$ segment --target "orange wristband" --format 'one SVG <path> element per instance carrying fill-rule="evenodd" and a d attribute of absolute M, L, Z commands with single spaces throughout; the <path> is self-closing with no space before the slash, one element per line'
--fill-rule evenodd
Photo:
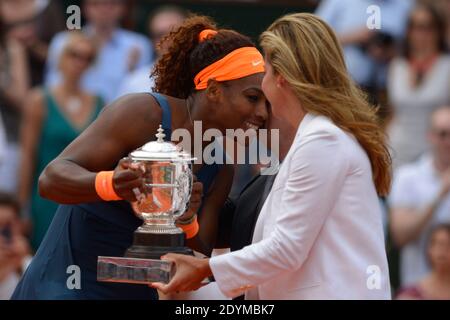
<path fill-rule="evenodd" d="M 178 225 L 183 231 L 186 235 L 186 239 L 190 239 L 194 237 L 198 234 L 199 230 L 199 225 L 197 219 L 197 217 L 195 217 L 193 221 L 190 224 L 186 225 Z"/>
<path fill-rule="evenodd" d="M 99 172 L 96 176 L 95 183 L 95 188 L 98 195 L 102 200 L 107 201 L 113 201 L 122 200 L 116 193 L 113 187 L 113 177 L 114 171 L 101 171 L 103 172 Z"/>

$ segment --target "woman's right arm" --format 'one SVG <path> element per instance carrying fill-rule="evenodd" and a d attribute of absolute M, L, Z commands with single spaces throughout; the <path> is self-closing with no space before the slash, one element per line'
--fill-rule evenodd
<path fill-rule="evenodd" d="M 46 110 L 44 104 L 44 98 L 41 90 L 33 90 L 28 96 L 24 107 L 20 138 L 21 154 L 19 180 L 18 200 L 22 208 L 25 207 L 29 199 L 35 167 L 35 159 L 39 141 L 42 125 Z"/>
<path fill-rule="evenodd" d="M 125 200 L 136 201 L 132 188 L 141 188 L 143 183 L 139 172 L 128 168 L 129 163 L 121 160 L 121 166 L 116 164 L 131 151 L 141 146 L 152 139 L 161 118 L 161 111 L 152 97 L 147 94 L 133 94 L 121 98 L 105 108 L 96 120 L 54 160 L 49 164 L 39 178 L 39 191 L 41 196 L 56 202 L 64 204 L 72 204 L 97 201 L 101 200 L 95 191 L 95 176 L 100 171 L 115 170 L 113 181 L 114 190 L 118 196 Z"/>

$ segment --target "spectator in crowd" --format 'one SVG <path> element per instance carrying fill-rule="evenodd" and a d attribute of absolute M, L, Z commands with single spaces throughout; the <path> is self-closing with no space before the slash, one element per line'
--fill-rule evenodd
<path fill-rule="evenodd" d="M 337 34 L 340 41 L 343 46 L 347 66 L 350 74 L 357 83 L 371 93 L 378 87 L 384 87 L 386 75 L 385 60 L 389 59 L 388 51 L 392 51 L 391 48 L 395 42 L 403 37 L 405 29 L 408 14 L 411 8 L 413 1 L 396 0 L 322 0 L 316 12 L 321 17 L 330 24 Z M 380 8 L 381 29 L 377 30 L 372 30 L 368 28 L 368 24 L 371 20 L 371 13 L 368 12 L 368 7 L 375 5 Z"/>
<path fill-rule="evenodd" d="M 43 81 L 45 64 L 47 57 L 49 42 L 54 35 L 65 28 L 64 13 L 57 1 L 43 0 L 2 0 L 0 3 L 2 12 L 5 17 L 6 27 L 8 31 L 9 37 L 13 38 L 19 42 L 24 46 L 29 66 L 30 81 L 32 86 L 40 85 Z"/>
<path fill-rule="evenodd" d="M 154 53 L 157 58 L 161 56 L 169 44 L 166 42 L 161 42 L 166 35 L 180 25 L 181 25 L 188 15 L 183 9 L 172 5 L 166 5 L 158 8 L 148 17 L 148 28 L 151 41 L 155 50 Z M 133 93 L 146 92 L 150 91 L 154 83 L 152 77 L 150 76 L 153 66 L 153 62 L 130 73 L 122 82 L 118 91 L 117 98 L 126 94 Z"/>
<path fill-rule="evenodd" d="M 125 0 L 83 0 L 83 11 L 88 24 L 82 30 L 88 35 L 92 36 L 96 41 L 100 49 L 98 58 L 96 62 L 83 78 L 82 84 L 84 89 L 94 94 L 99 94 L 106 102 L 110 102 L 116 97 L 119 86 L 124 77 L 130 72 L 138 68 L 149 64 L 151 60 L 151 47 L 149 41 L 143 36 L 136 33 L 124 30 L 119 27 L 120 22 L 125 12 Z M 60 78 L 57 66 L 63 45 L 68 35 L 68 32 L 64 32 L 55 36 L 51 43 L 50 48 L 47 65 L 46 85 L 51 86 L 57 84 Z"/>
<path fill-rule="evenodd" d="M 432 230 L 427 247 L 427 253 L 429 264 L 431 268 L 431 272 L 415 284 L 401 289 L 398 294 L 396 299 L 405 300 L 450 300 L 450 224 L 440 224 Z"/>
<path fill-rule="evenodd" d="M 407 286 L 414 284 L 427 274 L 429 270 L 424 252 L 426 248 L 426 237 L 431 227 L 437 224 L 450 222 L 450 107 L 441 107 L 432 114 L 428 136 L 431 147 L 431 153 L 424 155 L 419 161 L 400 167 L 394 175 L 393 188 L 389 200 L 391 211 L 391 227 L 392 237 L 397 246 L 401 248 L 400 275 L 402 285 Z"/>
<path fill-rule="evenodd" d="M 446 26 L 446 38 L 447 50 L 450 49 L 450 0 L 422 0 L 420 1 L 431 5 L 432 5 L 441 13 L 444 20 L 445 20 Z"/>
<path fill-rule="evenodd" d="M 6 140 L 6 137 L 4 125 L 2 117 L 0 112 L 0 167 L 3 161 L 5 161 Z"/>
<path fill-rule="evenodd" d="M 388 92 L 391 105 L 393 109 L 394 117 L 388 130 L 393 151 L 393 159 L 395 167 L 417 160 L 427 149 L 428 145 L 426 139 L 427 121 L 434 110 L 439 107 L 450 103 L 450 57 L 446 54 L 445 37 L 445 25 L 437 11 L 430 5 L 421 4 L 413 10 L 409 19 L 404 55 L 394 60 L 390 68 L 388 84 Z"/>
<path fill-rule="evenodd" d="M 57 204 L 40 197 L 37 190 L 38 184 L 38 178 L 43 169 L 93 121 L 103 106 L 101 98 L 92 95 L 81 89 L 80 84 L 81 77 L 94 61 L 96 56 L 96 48 L 94 42 L 84 34 L 75 31 L 68 36 L 62 52 L 58 66 L 62 76 L 62 80 L 58 85 L 41 89 L 34 90 L 30 95 L 25 106 L 22 128 L 22 156 L 20 175 L 19 200 L 22 207 L 26 207 L 30 200 L 30 209 L 33 228 L 32 245 L 35 250 L 43 238 L 57 208 Z"/>
<path fill-rule="evenodd" d="M 19 149 L 18 145 L 19 135 L 19 126 L 22 104 L 29 87 L 28 68 L 25 50 L 22 44 L 5 32 L 4 21 L 4 11 L 0 9 L 0 113 L 3 120 L 4 129 L 6 134 L 6 146 L 3 147 L 4 157 L 9 160 L 0 162 L 0 192 L 12 194 L 17 193 L 17 166 L 19 155 Z"/>
<path fill-rule="evenodd" d="M 23 235 L 22 235 L 20 223 L 18 217 L 18 208 L 17 204 L 11 196 L 0 193 L 0 300 L 6 300 L 10 298 L 15 288 L 19 281 L 21 271 L 25 269 L 26 265 L 29 260 L 29 249 L 27 241 Z"/>

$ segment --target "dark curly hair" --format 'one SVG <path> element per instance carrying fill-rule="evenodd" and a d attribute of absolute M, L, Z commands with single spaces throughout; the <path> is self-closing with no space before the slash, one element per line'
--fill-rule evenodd
<path fill-rule="evenodd" d="M 161 41 L 167 41 L 171 44 L 168 49 L 157 62 L 153 70 L 152 75 L 155 80 L 153 91 L 179 98 L 186 99 L 195 89 L 193 80 L 196 74 L 209 65 L 219 60 L 231 52 L 242 47 L 255 47 L 254 43 L 246 36 L 232 30 L 222 29 L 218 29 L 213 20 L 208 17 L 202 16 L 192 16 L 185 21 L 179 28 L 168 35 Z M 216 35 L 200 43 L 198 38 L 200 33 L 205 29 L 212 29 L 218 31 Z"/>

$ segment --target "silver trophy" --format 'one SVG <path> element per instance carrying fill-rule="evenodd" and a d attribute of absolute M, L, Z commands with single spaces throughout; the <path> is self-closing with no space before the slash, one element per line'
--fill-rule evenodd
<path fill-rule="evenodd" d="M 144 175 L 144 193 L 137 189 L 133 190 L 138 201 L 132 203 L 132 207 L 137 216 L 145 222 L 134 233 L 133 245 L 125 253 L 125 257 L 98 257 L 97 276 L 97 281 L 137 283 L 161 282 L 168 283 L 175 272 L 172 263 L 160 260 L 161 256 L 169 252 L 192 255 L 192 250 L 185 246 L 185 233 L 175 225 L 175 220 L 185 212 L 191 195 L 193 179 L 192 164 L 195 159 L 171 142 L 164 141 L 164 131 L 160 125 L 156 135 L 157 139 L 130 153 L 129 157 L 135 170 L 141 170 Z"/>

